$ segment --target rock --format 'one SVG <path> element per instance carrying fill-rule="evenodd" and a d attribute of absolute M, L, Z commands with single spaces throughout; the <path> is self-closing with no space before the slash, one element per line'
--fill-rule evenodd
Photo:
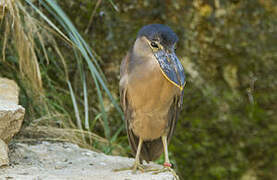
<path fill-rule="evenodd" d="M 17 85 L 14 81 L 6 79 L 7 78 L 0 78 L 0 167 L 4 165 L 8 165 L 9 164 L 8 153 L 8 148 L 6 144 L 10 141 L 13 136 L 19 131 L 24 117 L 25 111 L 25 109 L 19 105 L 18 104 L 19 89 Z"/>
<path fill-rule="evenodd" d="M 122 168 L 131 167 L 134 162 L 133 158 L 114 156 L 109 156 L 102 153 L 98 153 L 85 149 L 81 148 L 74 144 L 57 142 L 53 143 L 44 141 L 34 144 L 17 143 L 10 146 L 10 160 L 12 165 L 1 169 L 0 172 L 0 179 L 10 178 L 11 179 L 41 179 L 45 180 L 50 179 L 69 179 L 76 180 L 80 179 L 85 180 L 95 179 L 108 180 L 112 179 L 125 180 L 135 180 L 139 179 L 144 180 L 171 180 L 175 178 L 171 173 L 165 172 L 154 175 L 150 172 L 145 172 L 143 173 L 139 171 L 135 174 L 132 174 L 130 170 L 115 172 L 112 170 Z M 162 166 L 152 163 L 146 165 L 147 167 L 157 169 L 162 168 Z"/>
<path fill-rule="evenodd" d="M 16 83 L 12 80 L 11 80 L 4 78 L 0 78 L 0 100 L 3 101 L 1 100 L 9 101 L 15 104 L 18 104 L 19 90 L 19 88 Z"/>
<path fill-rule="evenodd" d="M 0 167 L 4 166 L 9 164 L 8 151 L 8 147 L 5 142 L 0 139 Z"/>
<path fill-rule="evenodd" d="M 15 82 L 11 80 L 9 80 L 5 78 L 0 78 L 0 137 L 4 142 L 8 143 L 15 134 L 19 131 L 24 118 L 25 110 L 22 106 L 18 105 L 18 101 L 19 89 Z"/>

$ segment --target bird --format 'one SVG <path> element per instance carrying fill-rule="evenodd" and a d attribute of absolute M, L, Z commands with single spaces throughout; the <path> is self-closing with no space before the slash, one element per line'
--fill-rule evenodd
<path fill-rule="evenodd" d="M 125 125 L 128 137 L 129 144 L 135 157 L 135 161 L 132 167 L 133 171 L 143 170 L 143 159 L 147 162 L 155 160 L 164 152 L 165 160 L 163 164 L 165 168 L 172 168 L 168 154 L 168 146 L 175 130 L 178 116 L 182 106 L 183 100 L 185 82 L 185 75 L 183 66 L 175 54 L 176 44 L 178 41 L 178 37 L 168 25 L 158 24 L 149 24 L 141 28 L 138 32 L 135 42 L 121 62 L 119 88 L 121 106 L 124 113 Z"/>

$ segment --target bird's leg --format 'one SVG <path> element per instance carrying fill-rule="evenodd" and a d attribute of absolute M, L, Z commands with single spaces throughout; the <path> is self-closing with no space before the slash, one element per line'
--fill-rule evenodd
<path fill-rule="evenodd" d="M 143 139 L 141 138 L 139 138 L 139 142 L 136 154 L 135 161 L 134 165 L 131 167 L 116 169 L 112 171 L 116 171 L 115 172 L 127 170 L 132 170 L 134 174 L 139 168 L 139 170 L 144 171 L 144 168 L 142 164 L 140 164 L 140 158 L 139 160 L 141 148 L 142 147 Z"/>
<path fill-rule="evenodd" d="M 139 160 L 141 148 L 142 146 L 143 140 L 140 136 L 139 141 L 139 142 L 136 154 L 135 161 L 133 168 L 133 173 L 135 173 L 137 169 L 139 169 L 143 171 L 143 168 L 141 164 L 140 163 L 140 158 Z"/>
<path fill-rule="evenodd" d="M 176 173 L 171 167 L 172 166 L 169 160 L 168 153 L 167 138 L 167 136 L 162 136 L 162 140 L 165 156 L 164 169 L 160 169 L 153 173 L 153 174 L 157 174 L 163 172 L 170 171 L 172 173 L 176 180 L 179 180 L 179 177 Z"/>
<path fill-rule="evenodd" d="M 179 178 L 175 171 L 171 168 L 172 165 L 169 160 L 168 152 L 167 137 L 168 136 L 162 136 L 162 140 L 164 149 L 165 157 L 164 167 L 172 173 L 177 180 L 179 180 Z"/>
<path fill-rule="evenodd" d="M 162 136 L 163 148 L 164 148 L 165 158 L 164 167 L 171 167 L 172 166 L 169 160 L 168 153 L 167 138 L 167 136 Z"/>

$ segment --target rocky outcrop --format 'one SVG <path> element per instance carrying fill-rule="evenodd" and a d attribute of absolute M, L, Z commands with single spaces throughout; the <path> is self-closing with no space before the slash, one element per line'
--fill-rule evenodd
<path fill-rule="evenodd" d="M 76 145 L 70 143 L 58 142 L 53 143 L 51 142 L 44 141 L 30 144 L 21 143 L 11 144 L 10 147 L 10 156 L 11 166 L 0 169 L 0 179 L 37 179 L 48 180 L 57 179 L 61 180 L 65 179 L 76 180 L 138 180 L 171 180 L 175 178 L 171 173 L 167 172 L 160 173 L 155 175 L 150 172 L 145 172 L 143 173 L 139 171 L 135 174 L 132 174 L 131 170 L 127 170 L 116 172 L 114 172 L 115 169 L 131 167 L 134 162 L 133 158 L 114 156 L 109 156 L 102 153 L 94 152 L 90 150 L 81 148 Z M 146 165 L 147 168 L 152 169 L 161 169 L 162 166 L 152 163 Z"/>
<path fill-rule="evenodd" d="M 0 78 L 0 150 L 0 166 L 7 165 L 8 163 L 8 159 L 3 157 L 6 157 L 7 151 L 6 144 L 4 143 L 8 143 L 15 134 L 19 131 L 24 118 L 25 110 L 22 106 L 18 105 L 18 103 L 19 89 L 17 85 L 14 81 L 4 78 Z"/>

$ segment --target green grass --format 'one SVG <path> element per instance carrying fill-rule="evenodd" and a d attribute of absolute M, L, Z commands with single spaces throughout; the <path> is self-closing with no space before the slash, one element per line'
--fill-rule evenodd
<path fill-rule="evenodd" d="M 21 104 L 25 105 L 27 110 L 25 121 L 25 126 L 45 126 L 65 128 L 76 128 L 83 133 L 76 135 L 80 138 L 80 143 L 99 147 L 99 142 L 94 141 L 86 136 L 86 132 L 97 133 L 109 142 L 100 148 L 109 154 L 112 151 L 118 136 L 122 131 L 124 126 L 123 124 L 114 131 L 109 123 L 110 118 L 104 103 L 107 99 L 112 105 L 121 119 L 123 121 L 123 114 L 116 99 L 114 98 L 107 85 L 107 81 L 103 72 L 98 62 L 97 56 L 68 17 L 56 2 L 52 0 L 48 0 L 35 2 L 28 0 L 22 1 L 9 1 L 5 9 L 2 26 L 5 34 L 0 40 L 2 42 L 2 62 L 1 66 L 10 68 L 10 72 L 14 71 L 15 73 L 0 72 L 4 76 L 16 79 L 21 88 Z M 15 31 L 9 32 L 14 23 L 15 21 Z M 110 0 L 111 5 L 116 9 L 116 5 Z M 13 44 L 6 44 L 10 38 Z"/>

